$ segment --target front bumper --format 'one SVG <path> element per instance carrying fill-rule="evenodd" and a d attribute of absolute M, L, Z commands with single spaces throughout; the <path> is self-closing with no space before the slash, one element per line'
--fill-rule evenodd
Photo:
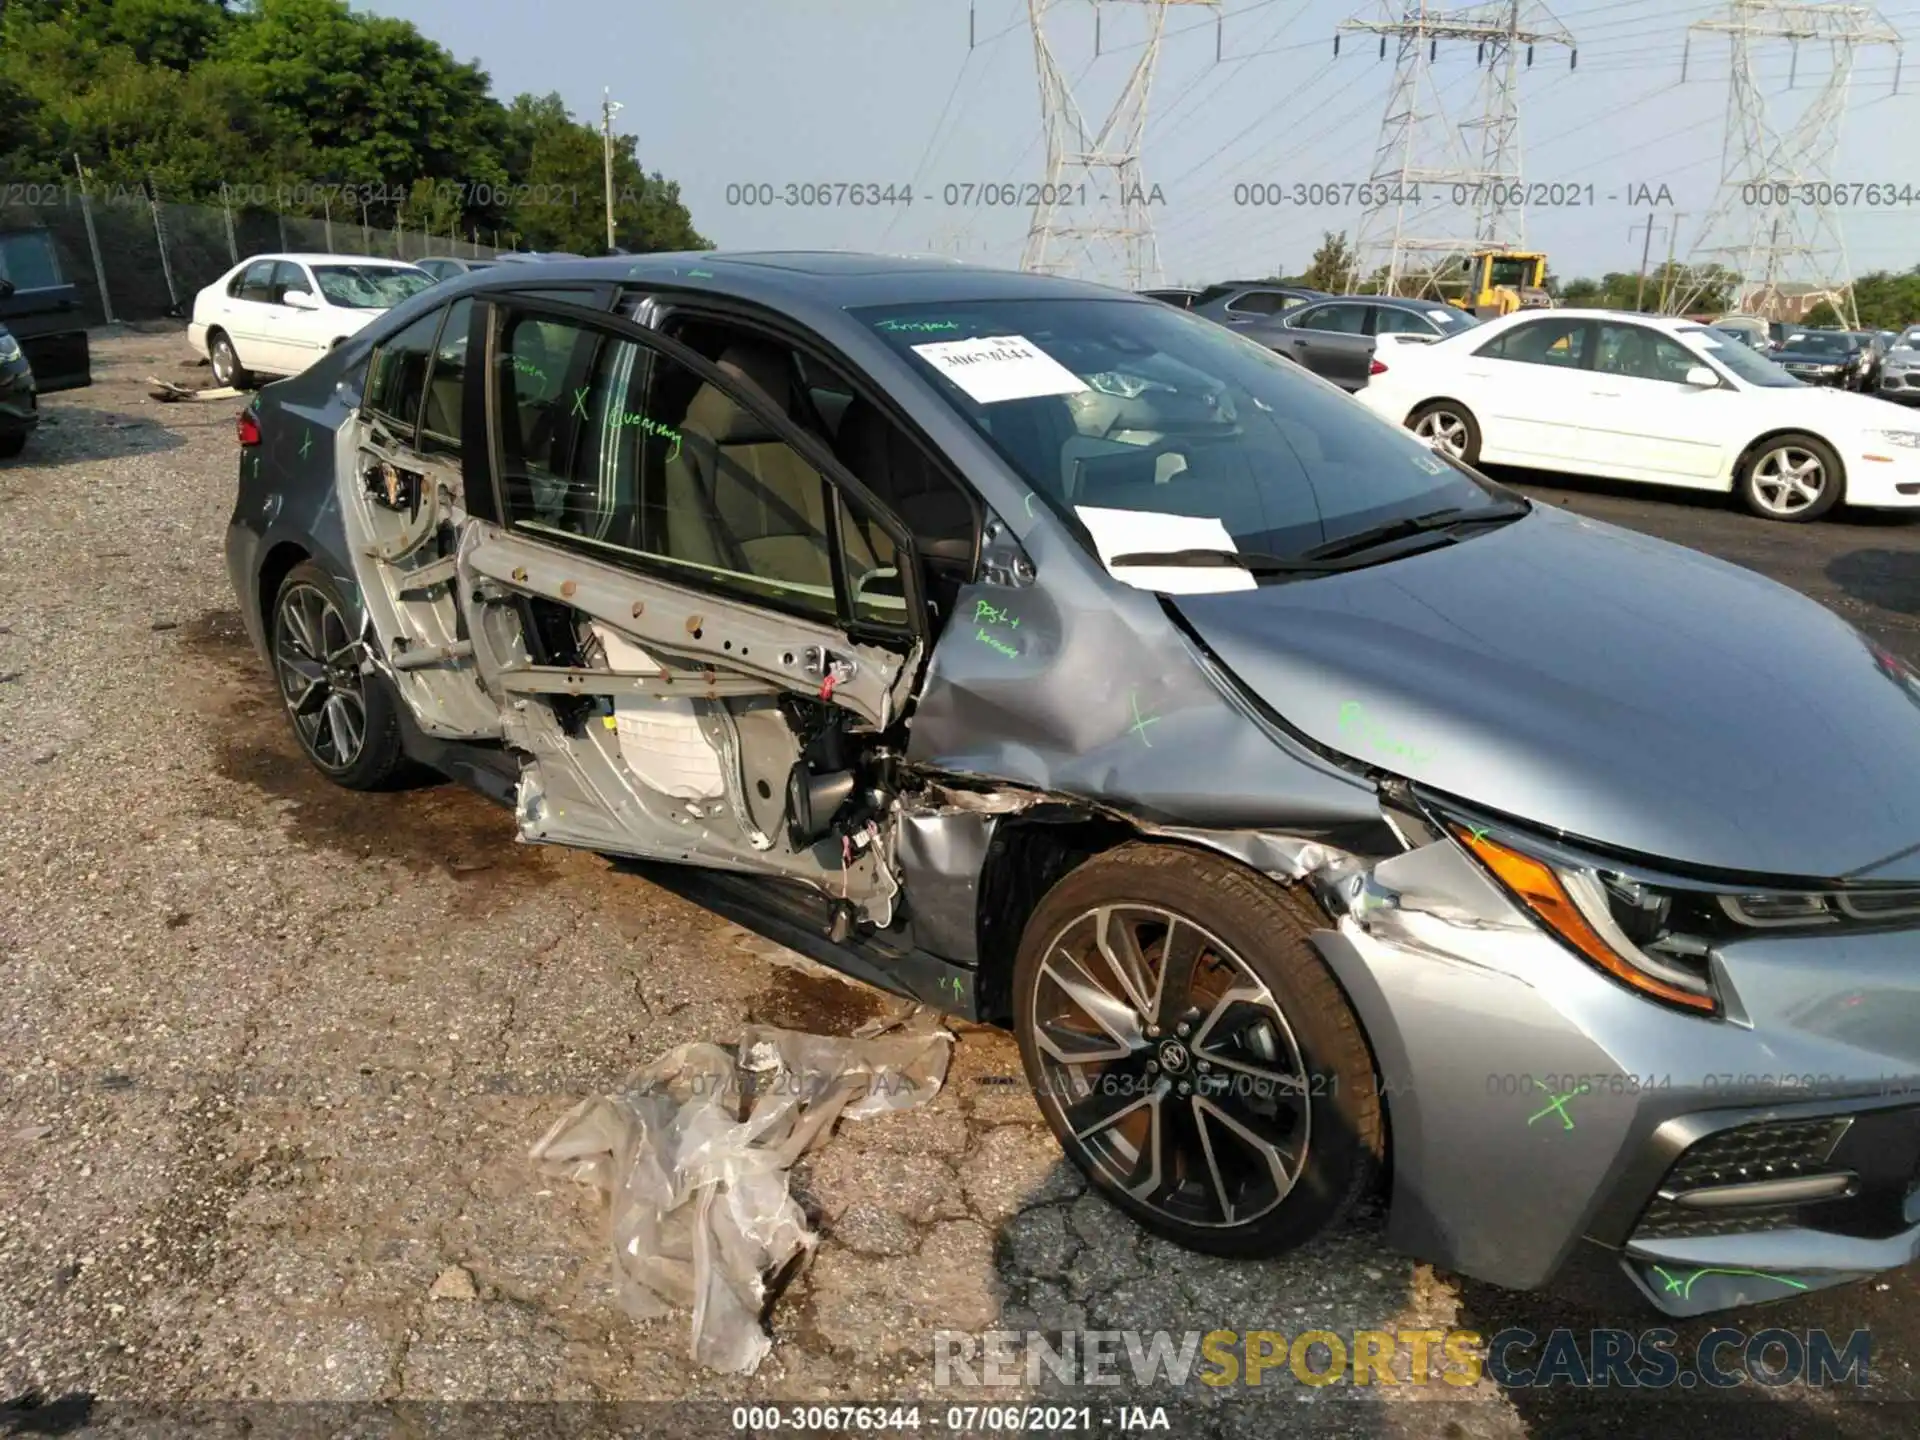
<path fill-rule="evenodd" d="M 1661 1311 L 1676 1316 L 1805 1293 L 1910 1262 L 1920 1248 L 1920 932 L 1758 939 L 1722 947 L 1715 960 L 1728 1018 L 1708 1019 L 1667 1009 L 1617 984 L 1536 927 L 1457 845 L 1443 839 L 1321 890 L 1340 919 L 1314 943 L 1349 993 L 1374 1049 L 1394 1153 L 1388 1237 L 1397 1247 L 1487 1282 L 1524 1291 L 1589 1281 L 1595 1261 Z"/>
<path fill-rule="evenodd" d="M 1878 394 L 1883 398 L 1906 404 L 1920 404 L 1920 370 L 1898 372 L 1884 371 L 1879 379 Z"/>
<path fill-rule="evenodd" d="M 1870 508 L 1900 509 L 1920 507 L 1920 449 L 1906 448 L 1867 432 L 1853 448 L 1842 452 L 1847 475 L 1845 500 L 1851 505 Z M 1913 429 L 1911 420 L 1888 407 L 1889 429 Z"/>
<path fill-rule="evenodd" d="M 17 362 L 0 368 L 0 435 L 14 435 L 31 432 L 39 423 L 36 386 L 31 372 L 24 363 Z"/>

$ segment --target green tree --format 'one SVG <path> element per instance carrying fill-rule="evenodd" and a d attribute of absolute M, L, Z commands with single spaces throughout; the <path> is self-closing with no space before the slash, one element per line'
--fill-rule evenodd
<path fill-rule="evenodd" d="M 271 207 L 344 219 L 365 207 L 365 220 L 383 227 L 400 220 L 410 229 L 520 232 L 527 244 L 599 253 L 605 242 L 602 148 L 598 131 L 571 118 L 557 96 L 500 103 L 478 65 L 462 62 L 405 21 L 353 12 L 343 0 L 256 0 L 231 8 L 225 0 L 0 0 L 0 175 L 15 181 L 71 179 L 74 155 L 103 187 L 125 193 L 152 180 L 166 199 L 218 203 L 231 188 L 263 197 Z M 673 182 L 641 170 L 631 137 L 618 137 L 615 156 L 616 237 L 626 249 L 706 248 Z"/>
<path fill-rule="evenodd" d="M 1345 232 L 1326 231 L 1299 283 L 1307 287 L 1332 292 L 1344 292 L 1356 266 L 1356 257 Z"/>
<path fill-rule="evenodd" d="M 599 132 L 571 118 L 557 93 L 541 97 L 521 94 L 507 109 L 503 151 L 508 167 L 521 179 L 506 221 L 528 248 L 598 254 L 606 250 L 604 144 Z M 634 137 L 614 136 L 615 244 L 634 253 L 712 247 L 694 228 L 676 184 L 657 174 L 646 176 L 634 156 Z"/>

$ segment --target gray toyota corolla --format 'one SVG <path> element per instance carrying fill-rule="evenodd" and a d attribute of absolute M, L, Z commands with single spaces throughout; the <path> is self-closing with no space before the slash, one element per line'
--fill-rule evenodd
<path fill-rule="evenodd" d="M 509 807 L 522 841 L 587 847 L 868 983 L 1013 1029 L 1041 1107 L 1067 1153 L 1124 1212 L 1185 1246 L 1253 1257 L 1305 1243 L 1384 1182 L 1394 1243 L 1454 1270 L 1515 1289 L 1610 1277 L 1674 1315 L 1793 1295 L 1912 1261 L 1920 1238 L 1920 858 L 1920 676 L 1820 606 L 1743 569 L 1528 501 L 1442 456 L 1261 347 L 1168 306 L 1091 285 L 924 260 L 834 254 L 671 255 L 500 268 L 452 280 L 402 305 L 245 411 L 230 574 L 307 756 L 342 786 L 375 788 L 413 762 L 470 783 Z"/>

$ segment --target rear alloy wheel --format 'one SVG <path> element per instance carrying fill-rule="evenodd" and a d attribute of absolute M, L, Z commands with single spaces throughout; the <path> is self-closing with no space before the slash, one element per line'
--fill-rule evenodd
<path fill-rule="evenodd" d="M 222 388 L 247 389 L 253 384 L 253 376 L 242 365 L 230 338 L 223 332 L 215 331 L 209 339 L 209 357 L 214 377 Z"/>
<path fill-rule="evenodd" d="M 1449 400 L 1424 404 L 1408 418 L 1407 428 L 1436 451 L 1466 464 L 1477 463 L 1481 445 L 1481 437 L 1476 421 L 1467 409 Z"/>
<path fill-rule="evenodd" d="M 377 676 L 361 672 L 362 646 L 357 629 L 346 620 L 347 609 L 324 570 L 305 562 L 290 571 L 276 598 L 270 641 L 276 678 L 298 742 L 311 762 L 337 784 L 350 789 L 376 789 L 392 779 L 402 764 L 400 735 L 393 700 Z"/>
<path fill-rule="evenodd" d="M 1844 482 L 1839 458 L 1826 443 L 1808 435 L 1793 434 L 1769 438 L 1750 455 L 1740 475 L 1740 494 L 1750 510 L 1764 518 L 1795 523 L 1814 521 L 1829 512 L 1839 501 Z"/>
<path fill-rule="evenodd" d="M 1224 1255 L 1269 1256 L 1306 1242 L 1337 1221 L 1370 1185 L 1384 1154 L 1384 1131 L 1370 1054 L 1344 995 L 1306 937 L 1327 923 L 1312 902 L 1214 856 L 1142 843 L 1102 855 L 1068 875 L 1041 901 L 1024 934 L 1014 976 L 1015 1026 L 1026 1070 L 1044 1115 L 1068 1155 L 1113 1202 L 1154 1232 L 1188 1248 Z"/>

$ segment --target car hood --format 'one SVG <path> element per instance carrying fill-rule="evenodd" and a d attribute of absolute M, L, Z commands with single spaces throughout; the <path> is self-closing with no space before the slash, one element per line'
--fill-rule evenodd
<path fill-rule="evenodd" d="M 1169 601 L 1232 674 L 1292 726 L 1325 748 L 1495 811 L 1616 850 L 1694 868 L 1807 879 L 1920 880 L 1920 680 L 1826 608 L 1757 574 L 1680 547 L 1539 505 L 1530 517 L 1458 543 L 1358 571 L 1225 594 L 1170 596 Z"/>

